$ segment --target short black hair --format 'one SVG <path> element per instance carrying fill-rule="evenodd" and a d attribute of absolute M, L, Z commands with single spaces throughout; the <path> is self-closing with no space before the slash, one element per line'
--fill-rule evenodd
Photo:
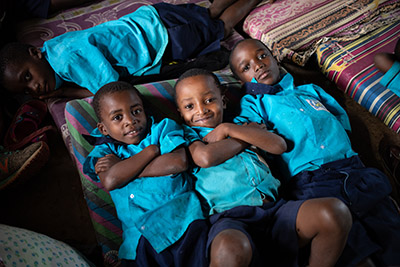
<path fill-rule="evenodd" d="M 239 41 L 234 45 L 231 51 L 229 58 L 229 64 L 231 71 L 235 78 L 239 80 L 239 76 L 238 76 L 236 71 L 233 67 L 232 62 L 232 56 L 238 45 L 245 41 L 250 40 L 254 40 L 258 42 L 264 46 L 271 54 L 272 56 L 272 52 L 271 51 L 261 40 L 249 38 L 247 38 Z"/>
<path fill-rule="evenodd" d="M 13 42 L 5 44 L 1 49 L 0 52 L 0 85 L 4 85 L 5 71 L 7 67 L 13 64 L 18 63 L 24 62 L 29 56 L 29 49 L 33 47 L 34 49 L 35 47 L 34 46 L 29 44 L 18 42 Z"/>
<path fill-rule="evenodd" d="M 225 94 L 225 88 L 221 83 L 217 76 L 212 72 L 208 70 L 204 69 L 195 68 L 191 69 L 190 69 L 183 73 L 178 79 L 174 87 L 174 98 L 176 101 L 176 88 L 179 83 L 185 79 L 188 78 L 196 76 L 200 76 L 200 75 L 212 77 L 216 86 L 217 86 L 223 96 L 224 92 Z"/>
<path fill-rule="evenodd" d="M 104 97 L 112 94 L 117 92 L 132 91 L 136 93 L 139 98 L 143 101 L 142 95 L 140 93 L 134 86 L 127 82 L 123 81 L 116 81 L 107 84 L 103 86 L 98 90 L 94 96 L 92 104 L 94 110 L 97 117 L 99 121 L 102 121 L 101 114 L 101 101 Z"/>

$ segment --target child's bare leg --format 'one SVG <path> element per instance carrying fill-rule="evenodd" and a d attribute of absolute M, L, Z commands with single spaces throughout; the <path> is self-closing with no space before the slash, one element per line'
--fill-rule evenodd
<path fill-rule="evenodd" d="M 379 69 L 381 72 L 386 73 L 392 66 L 395 61 L 395 55 L 387 53 L 376 53 L 374 57 L 374 61 L 375 67 Z"/>
<path fill-rule="evenodd" d="M 219 18 L 220 19 L 224 22 L 225 33 L 225 37 L 229 36 L 229 35 L 232 31 L 234 26 L 242 20 L 261 0 L 237 0 L 237 1 L 225 9 Z"/>
<path fill-rule="evenodd" d="M 321 267 L 326 266 L 334 266 L 341 254 L 347 240 L 347 237 L 352 225 L 352 219 L 350 211 L 344 203 L 338 199 L 334 198 L 321 198 L 317 199 L 311 199 L 304 202 L 301 206 L 298 213 L 296 221 L 296 226 L 299 239 L 299 243 L 300 247 L 305 245 L 311 241 L 311 251 L 309 259 L 309 266 L 317 266 Z"/>
<path fill-rule="evenodd" d="M 229 267 L 240 266 L 249 266 L 252 258 L 252 248 L 250 242 L 245 234 L 238 230 L 234 229 L 228 229 L 224 230 L 217 235 L 212 242 L 210 252 L 210 267 L 225 266 Z"/>
<path fill-rule="evenodd" d="M 213 2 L 208 9 L 209 9 L 209 11 L 211 18 L 218 18 L 225 9 L 232 4 L 238 0 L 214 0 Z"/>

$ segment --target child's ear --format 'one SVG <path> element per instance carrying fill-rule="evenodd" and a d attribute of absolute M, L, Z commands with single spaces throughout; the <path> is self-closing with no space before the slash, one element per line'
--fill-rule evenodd
<path fill-rule="evenodd" d="M 227 107 L 227 99 L 225 95 L 222 95 L 222 97 L 223 109 L 226 109 Z"/>
<path fill-rule="evenodd" d="M 108 135 L 107 129 L 106 128 L 104 124 L 100 122 L 98 124 L 97 122 L 97 127 L 102 134 L 106 136 Z"/>
<path fill-rule="evenodd" d="M 31 56 L 38 59 L 42 59 L 43 55 L 41 51 L 39 51 L 41 50 L 35 47 L 30 47 L 29 46 L 28 51 L 30 55 Z"/>

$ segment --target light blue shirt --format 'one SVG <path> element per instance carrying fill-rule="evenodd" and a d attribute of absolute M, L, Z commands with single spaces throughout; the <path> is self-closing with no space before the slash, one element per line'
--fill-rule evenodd
<path fill-rule="evenodd" d="M 389 89 L 398 96 L 400 97 L 400 62 L 396 61 L 395 61 L 391 68 L 385 73 L 380 82 L 383 86 Z"/>
<path fill-rule="evenodd" d="M 168 34 L 155 8 L 149 4 L 141 7 L 134 12 L 124 16 L 117 20 L 109 21 L 91 28 L 79 31 L 68 32 L 45 42 L 42 51 L 53 69 L 62 80 L 72 82 L 89 90 L 94 94 L 103 85 L 117 80 L 121 77 L 129 75 L 139 76 L 160 73 L 161 60 L 168 42 Z"/>
<path fill-rule="evenodd" d="M 281 90 L 274 94 L 262 94 L 252 95 L 248 94 L 243 97 L 241 101 L 241 114 L 233 120 L 238 123 L 251 122 L 261 122 L 266 124 L 269 129 L 285 138 L 288 145 L 288 151 L 282 154 L 281 157 L 283 159 L 282 172 L 290 177 L 306 170 L 310 171 L 318 169 L 322 164 L 350 157 L 356 155 L 351 146 L 346 130 L 350 130 L 350 125 L 348 117 L 344 109 L 338 104 L 336 100 L 319 87 L 313 84 L 302 85 L 297 87 L 294 86 L 293 78 L 290 74 L 286 74 L 279 83 Z"/>
<path fill-rule="evenodd" d="M 268 166 L 262 158 L 253 151 L 247 149 L 238 154 L 218 165 L 207 168 L 199 168 L 197 167 L 193 169 L 193 175 L 197 178 L 195 186 L 196 190 L 204 197 L 210 208 L 210 214 L 219 213 L 235 207 L 244 205 L 253 206 L 262 206 L 264 197 L 266 196 L 275 201 L 280 184 L 279 180 L 273 177 Z M 210 132 L 214 128 L 195 127 L 191 127 L 184 125 L 185 137 L 190 143 L 201 139 Z"/>
<path fill-rule="evenodd" d="M 119 257 L 126 259 L 135 259 L 137 246 L 141 235 L 145 237 L 156 251 L 160 252 L 177 241 L 184 233 L 191 222 L 198 219 L 204 219 L 200 202 L 193 189 L 193 183 L 187 172 L 169 176 L 136 178 L 121 188 L 109 191 L 116 208 L 118 217 L 122 221 L 123 235 L 123 242 L 119 250 Z M 83 171 L 93 179 L 99 181 L 98 177 L 95 173 L 95 165 L 98 159 L 108 154 L 115 154 L 121 159 L 126 159 L 138 153 L 151 144 L 158 145 L 162 154 L 168 153 L 180 146 L 186 144 L 181 126 L 171 119 L 165 119 L 157 124 L 152 123 L 148 134 L 138 145 L 123 145 L 119 143 L 113 143 L 111 137 L 109 142 L 95 146 L 84 162 Z M 96 128 L 93 133 L 94 136 L 102 136 Z"/>

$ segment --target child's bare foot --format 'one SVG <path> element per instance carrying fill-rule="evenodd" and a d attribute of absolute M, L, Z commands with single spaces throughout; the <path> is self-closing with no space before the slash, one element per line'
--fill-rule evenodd
<path fill-rule="evenodd" d="M 210 17 L 214 19 L 219 17 L 225 9 L 238 0 L 214 0 L 210 6 L 209 9 Z"/>
<path fill-rule="evenodd" d="M 374 56 L 374 61 L 375 67 L 381 71 L 381 72 L 386 73 L 392 66 L 395 60 L 395 55 L 387 53 L 379 53 Z"/>
<path fill-rule="evenodd" d="M 225 33 L 225 37 L 229 36 L 236 25 L 238 23 L 247 16 L 252 9 L 259 3 L 262 1 L 260 0 L 237 0 L 232 4 L 225 9 L 220 16 L 219 19 L 223 21 L 224 23 Z M 226 0 L 224 1 L 228 1 L 230 0 Z"/>

